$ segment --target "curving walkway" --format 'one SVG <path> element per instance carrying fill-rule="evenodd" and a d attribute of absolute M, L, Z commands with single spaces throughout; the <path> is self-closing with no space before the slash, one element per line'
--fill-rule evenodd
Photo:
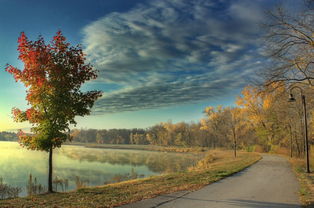
<path fill-rule="evenodd" d="M 121 208 L 204 208 L 236 208 L 240 207 L 261 208 L 297 208 L 301 207 L 298 198 L 298 183 L 296 178 L 292 171 L 289 163 L 282 157 L 271 155 L 263 155 L 263 158 L 259 162 L 244 170 L 234 175 L 209 185 L 197 191 L 193 192 L 186 191 L 160 196 L 153 198 L 122 206 Z"/>

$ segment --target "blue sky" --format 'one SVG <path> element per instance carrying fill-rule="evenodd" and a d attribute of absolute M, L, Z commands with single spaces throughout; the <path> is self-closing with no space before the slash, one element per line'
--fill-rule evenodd
<path fill-rule="evenodd" d="M 30 39 L 36 39 L 38 35 L 43 35 L 48 41 L 60 28 L 71 44 L 82 44 L 90 62 L 100 71 L 98 79 L 85 85 L 83 90 L 100 89 L 105 93 L 95 105 L 91 116 L 77 119 L 79 128 L 122 128 L 147 127 L 157 123 L 171 120 L 175 122 L 184 121 L 197 121 L 203 116 L 202 111 L 207 106 L 232 105 L 243 87 L 256 77 L 256 72 L 263 70 L 265 59 L 261 54 L 263 44 L 260 39 L 263 33 L 259 24 L 265 20 L 265 11 L 273 8 L 280 1 L 270 0 L 131 0 L 69 0 L 65 1 L 57 0 L 0 0 L 0 130 L 23 128 L 29 127 L 27 123 L 17 124 L 11 120 L 11 107 L 18 107 L 22 109 L 26 107 L 25 90 L 21 84 L 15 82 L 11 76 L 3 70 L 6 63 L 21 67 L 24 67 L 17 59 L 17 38 L 23 30 Z M 301 7 L 300 1 L 289 0 L 284 2 L 288 9 Z"/>

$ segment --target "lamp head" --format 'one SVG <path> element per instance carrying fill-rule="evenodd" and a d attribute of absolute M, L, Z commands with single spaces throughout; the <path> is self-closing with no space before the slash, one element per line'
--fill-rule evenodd
<path fill-rule="evenodd" d="M 289 97 L 288 102 L 295 102 L 296 100 L 293 95 L 294 94 L 290 94 Z"/>

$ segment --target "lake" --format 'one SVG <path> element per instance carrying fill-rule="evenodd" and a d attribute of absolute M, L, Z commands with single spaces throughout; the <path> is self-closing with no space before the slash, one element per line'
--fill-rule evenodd
<path fill-rule="evenodd" d="M 60 179 L 68 179 L 68 185 L 67 191 L 75 189 L 77 179 L 85 184 L 89 186 L 96 186 L 128 179 L 133 177 L 146 177 L 159 174 L 173 172 L 184 171 L 190 166 L 196 163 L 202 156 L 201 154 L 183 153 L 171 153 L 136 150 L 103 149 L 99 148 L 88 148 L 81 146 L 65 145 L 61 148 L 54 151 L 53 162 L 53 178 L 57 177 Z M 0 142 L 0 175 L 6 184 L 13 186 L 17 186 L 22 188 L 21 196 L 27 195 L 26 186 L 28 182 L 29 175 L 31 174 L 33 178 L 36 177 L 37 183 L 47 186 L 48 160 L 48 153 L 39 151 L 33 151 L 22 148 L 17 142 Z M 61 191 L 59 186 L 58 191 Z"/>

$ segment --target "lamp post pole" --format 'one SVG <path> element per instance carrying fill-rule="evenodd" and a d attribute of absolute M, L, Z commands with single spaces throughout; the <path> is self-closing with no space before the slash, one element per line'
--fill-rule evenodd
<path fill-rule="evenodd" d="M 304 119 L 305 141 L 306 157 L 306 169 L 307 173 L 310 173 L 309 156 L 309 149 L 308 134 L 307 121 L 307 117 L 306 102 L 305 97 L 306 96 L 302 95 L 302 99 L 304 114 Z"/>
<path fill-rule="evenodd" d="M 303 108 L 304 117 L 303 115 L 304 123 L 304 132 L 305 130 L 304 139 L 305 144 L 306 162 L 306 172 L 309 173 L 310 173 L 309 156 L 309 147 L 308 136 L 307 119 L 306 99 L 304 94 L 303 93 L 303 89 L 298 86 L 294 86 L 290 88 L 290 96 L 289 101 L 292 102 L 296 101 L 292 93 L 291 93 L 293 89 L 299 89 L 301 93 L 301 96 Z"/>

